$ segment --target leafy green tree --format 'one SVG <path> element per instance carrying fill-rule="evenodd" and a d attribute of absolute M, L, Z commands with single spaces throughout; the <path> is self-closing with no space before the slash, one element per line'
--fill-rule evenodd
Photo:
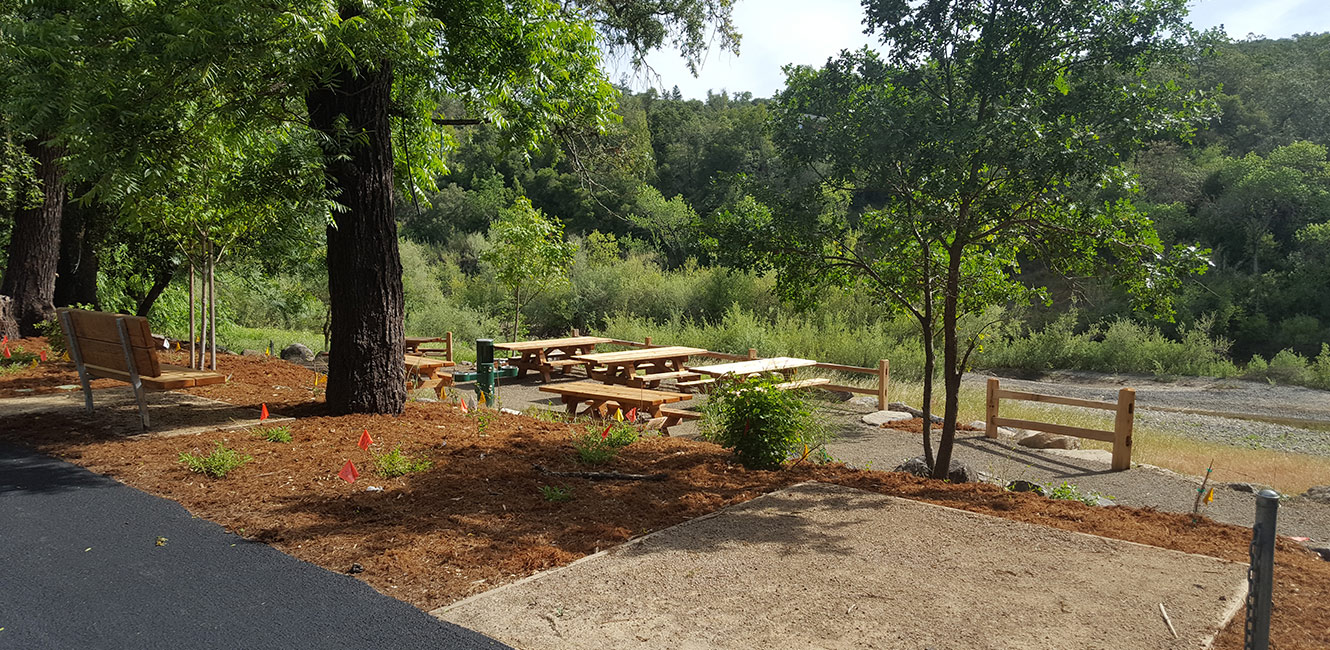
<path fill-rule="evenodd" d="M 910 313 L 920 321 L 926 345 L 936 332 L 941 338 L 945 404 L 941 437 L 933 468 L 936 478 L 947 475 L 954 441 L 961 378 L 982 328 L 962 339 L 962 319 L 994 303 L 1031 294 L 1016 280 L 1021 259 L 1038 259 L 1063 274 L 1082 275 L 1108 266 L 1141 304 L 1167 315 L 1178 274 L 1199 267 L 1198 251 L 1184 247 L 1166 250 L 1148 219 L 1123 198 L 1092 203 L 1072 201 L 1072 189 L 1122 186 L 1118 161 L 1153 137 L 1187 133 L 1206 116 L 1206 105 L 1152 72 L 1183 65 L 1194 52 L 1184 0 L 1110 2 L 1097 0 L 1020 3 L 1007 0 L 864 0 L 868 30 L 881 36 L 885 59 L 872 51 L 846 52 L 823 68 L 787 67 L 788 84 L 772 107 L 777 145 L 790 161 L 812 167 L 824 179 L 805 206 L 787 206 L 764 220 L 759 210 L 749 240 L 768 243 L 769 261 L 782 271 L 781 289 L 804 298 L 826 284 L 866 283 L 881 301 Z M 863 212 L 847 209 L 857 201 L 871 208 Z"/>
<path fill-rule="evenodd" d="M 578 247 L 564 240 L 563 225 L 556 219 L 548 218 L 540 211 L 534 208 L 528 199 L 521 197 L 509 208 L 500 211 L 499 218 L 491 224 L 489 232 L 490 249 L 482 254 L 482 260 L 494 269 L 496 278 L 512 296 L 513 316 L 510 340 L 518 340 L 520 329 L 520 317 L 522 308 L 541 293 L 561 283 L 566 283 Z"/>

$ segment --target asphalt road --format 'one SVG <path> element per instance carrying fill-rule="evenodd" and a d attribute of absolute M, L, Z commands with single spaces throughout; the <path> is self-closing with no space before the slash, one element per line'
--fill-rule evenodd
<path fill-rule="evenodd" d="M 0 445 L 0 649 L 172 649 L 210 648 L 301 649 L 355 648 L 506 649 L 504 645 L 471 630 L 442 622 L 405 603 L 378 593 L 365 584 L 286 555 L 270 547 L 232 535 L 216 524 L 192 517 L 184 508 L 70 464 L 18 448 Z"/>

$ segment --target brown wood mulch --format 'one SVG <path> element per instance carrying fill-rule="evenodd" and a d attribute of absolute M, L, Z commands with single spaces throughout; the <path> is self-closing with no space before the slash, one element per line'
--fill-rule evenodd
<path fill-rule="evenodd" d="M 127 439 L 96 432 L 70 437 L 68 425 L 51 416 L 19 426 L 0 409 L 0 438 L 52 454 L 183 505 L 194 514 L 338 573 L 364 567 L 356 576 L 386 594 L 428 610 L 573 560 L 624 541 L 802 481 L 819 480 L 1021 521 L 1245 562 L 1251 530 L 1179 514 L 1124 507 L 1098 508 L 985 485 L 944 483 L 893 473 L 803 464 L 778 472 L 750 471 L 731 463 L 728 452 L 711 443 L 645 436 L 602 467 L 590 468 L 577 463 L 574 442 L 585 426 L 502 414 L 486 422 L 446 404 L 410 403 L 402 416 L 330 416 L 323 411 L 321 386 L 310 370 L 275 359 L 220 356 L 218 368 L 232 377 L 228 383 L 188 391 L 243 406 L 267 404 L 273 412 L 294 416 L 291 444 L 270 443 L 244 430 L 176 437 Z M 1272 637 L 1280 650 L 1330 648 L 1330 565 L 1292 541 L 1280 540 Z M 219 480 L 190 473 L 178 462 L 180 452 L 209 451 L 218 440 L 254 459 Z M 433 462 L 429 470 L 389 480 L 376 476 L 371 456 L 355 445 L 366 429 L 376 442 L 371 451 L 400 450 Z M 662 481 L 602 481 L 554 476 L 535 469 L 536 464 L 555 472 L 598 470 L 668 476 Z M 7 387 L 36 378 L 68 384 L 73 371 L 67 366 L 40 369 L 40 376 L 0 375 L 0 397 Z M 1216 648 L 1236 650 L 1242 646 L 1242 615 L 1221 633 Z M 540 491 L 545 485 L 566 488 L 573 498 L 566 502 L 548 502 Z M 363 476 L 352 485 L 336 476 L 346 460 L 354 461 Z"/>

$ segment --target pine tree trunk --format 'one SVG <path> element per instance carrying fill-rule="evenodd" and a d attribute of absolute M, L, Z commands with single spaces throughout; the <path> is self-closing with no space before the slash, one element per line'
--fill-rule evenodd
<path fill-rule="evenodd" d="M 393 158 L 389 118 L 393 74 L 387 62 L 382 62 L 376 70 L 361 69 L 358 76 L 343 68 L 305 96 L 311 127 L 322 133 L 328 189 L 345 209 L 333 212 L 334 224 L 327 229 L 327 259 L 331 316 L 330 351 L 326 395 L 328 407 L 335 413 L 402 413 L 406 397 L 404 366 L 404 305 L 402 274 L 393 206 Z"/>
<path fill-rule="evenodd" d="M 63 154 L 62 148 L 50 146 L 44 142 L 30 141 L 24 144 L 25 150 L 37 161 L 36 174 L 43 191 L 44 198 L 41 204 L 33 208 L 16 211 L 8 258 L 0 293 L 12 297 L 14 313 L 21 334 L 25 336 L 37 335 L 37 324 L 54 316 L 54 293 L 60 249 L 60 228 L 65 198 L 64 171 L 57 161 Z"/>

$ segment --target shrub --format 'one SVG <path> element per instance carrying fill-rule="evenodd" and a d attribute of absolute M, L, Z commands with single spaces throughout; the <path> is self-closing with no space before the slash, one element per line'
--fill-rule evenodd
<path fill-rule="evenodd" d="M 293 440 L 288 426 L 275 426 L 268 428 L 259 430 L 254 433 L 269 442 L 282 443 L 289 443 Z"/>
<path fill-rule="evenodd" d="M 620 447 L 610 444 L 608 437 L 602 435 L 601 431 L 587 431 L 575 441 L 574 446 L 582 463 L 589 465 L 601 465 L 610 461 L 617 455 Z"/>
<path fill-rule="evenodd" d="M 241 454 L 237 451 L 226 447 L 222 441 L 217 441 L 214 450 L 206 455 L 202 455 L 185 452 L 180 454 L 179 461 L 187 466 L 190 471 L 200 473 L 210 477 L 217 478 L 223 477 L 232 470 L 252 460 L 251 456 Z"/>
<path fill-rule="evenodd" d="M 1044 495 L 1051 499 L 1055 499 L 1077 501 L 1093 506 L 1098 505 L 1101 495 L 1095 491 L 1083 492 L 1075 485 L 1064 481 L 1058 485 L 1049 484 L 1045 484 Z"/>
<path fill-rule="evenodd" d="M 375 466 L 375 471 L 383 478 L 393 478 L 416 472 L 428 470 L 432 465 L 432 461 L 422 456 L 410 457 L 403 454 L 399 444 L 391 451 L 384 453 L 371 452 L 372 459 Z"/>
<path fill-rule="evenodd" d="M 1266 374 L 1268 378 L 1279 383 L 1304 385 L 1308 384 L 1312 374 L 1307 362 L 1306 358 L 1289 349 L 1285 349 L 1276 354 L 1270 361 Z"/>
<path fill-rule="evenodd" d="M 739 463 L 750 469 L 777 469 L 796 450 L 802 452 L 805 432 L 816 428 L 812 410 L 799 395 L 776 387 L 784 381 L 779 375 L 740 381 L 723 381 L 713 392 L 706 406 L 702 435 L 734 451 Z"/>

